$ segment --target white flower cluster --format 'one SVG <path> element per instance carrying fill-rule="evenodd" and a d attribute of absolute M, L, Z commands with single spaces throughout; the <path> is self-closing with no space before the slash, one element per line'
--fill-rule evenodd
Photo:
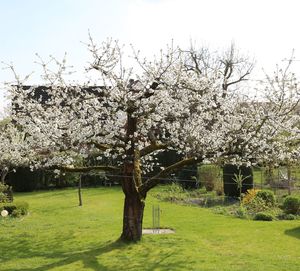
<path fill-rule="evenodd" d="M 128 160 L 132 160 L 136 150 L 141 152 L 153 146 L 162 146 L 160 150 L 175 149 L 185 157 L 195 157 L 207 161 L 229 161 L 233 163 L 261 163 L 273 160 L 280 162 L 287 159 L 296 160 L 299 156 L 299 114 L 299 89 L 295 78 L 288 73 L 276 75 L 274 80 L 268 79 L 268 84 L 259 86 L 261 99 L 251 99 L 237 87 L 250 72 L 249 64 L 241 75 L 241 67 L 231 53 L 228 58 L 220 59 L 212 58 L 210 65 L 207 53 L 198 55 L 193 51 L 186 52 L 177 48 L 169 48 L 151 62 L 142 59 L 135 53 L 135 59 L 139 66 L 139 73 L 133 74 L 134 68 L 124 69 L 123 64 L 123 54 L 117 44 L 109 41 L 98 48 L 94 43 L 89 44 L 93 59 L 90 69 L 98 71 L 103 86 L 97 87 L 65 84 L 61 73 L 56 74 L 59 80 L 47 81 L 41 93 L 37 92 L 37 87 L 12 86 L 10 90 L 13 98 L 13 118 L 31 138 L 34 149 L 47 150 L 52 154 L 50 161 L 43 161 L 44 165 L 66 164 L 70 165 L 74 164 L 73 158 L 66 158 L 67 155 L 56 155 L 65 151 L 71 151 L 84 158 L 95 148 L 99 148 L 102 152 L 97 159 L 105 162 L 105 157 L 115 160 L 120 164 Z M 154 156 L 160 148 L 158 147 L 142 156 L 142 169 L 146 172 L 157 166 Z"/>

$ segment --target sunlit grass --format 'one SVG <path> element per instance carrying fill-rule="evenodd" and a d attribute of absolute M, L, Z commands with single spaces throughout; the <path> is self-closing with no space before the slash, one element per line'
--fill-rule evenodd
<path fill-rule="evenodd" d="M 215 214 L 210 210 L 197 207 L 179 205 L 165 202 L 159 202 L 150 195 L 146 201 L 144 228 L 151 227 L 152 221 L 152 204 L 159 204 L 162 211 L 161 218 L 161 226 L 174 228 L 177 233 L 166 235 L 145 235 L 142 241 L 136 244 L 127 245 L 117 241 L 121 231 L 123 200 L 122 189 L 118 188 L 100 188 L 83 190 L 84 207 L 78 207 L 76 190 L 71 189 L 48 192 L 38 192 L 26 194 L 16 194 L 16 200 L 27 201 L 30 205 L 30 214 L 22 219 L 10 219 L 0 220 L 0 270 L 6 271 L 29 270 L 113 270 L 135 270 L 139 271 L 148 270 L 300 270 L 300 226 L 299 221 L 285 221 L 263 222 L 243 220 Z"/>

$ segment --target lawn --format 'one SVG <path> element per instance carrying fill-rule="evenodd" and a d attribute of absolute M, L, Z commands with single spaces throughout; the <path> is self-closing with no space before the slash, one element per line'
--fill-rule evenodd
<path fill-rule="evenodd" d="M 26 194 L 16 194 L 16 200 L 27 201 L 30 205 L 30 214 L 22 219 L 0 219 L 0 270 L 6 271 L 47 270 L 109 270 L 113 271 L 122 270 L 225 270 L 300 270 L 300 221 L 284 221 L 262 222 L 246 220 L 215 214 L 211 210 L 192 206 L 186 206 L 163 202 L 159 202 L 150 195 L 147 199 L 146 204 L 144 227 L 151 227 L 152 219 L 152 205 L 159 203 L 162 211 L 161 218 L 162 226 L 174 228 L 177 233 L 168 235 L 145 235 L 142 241 L 136 244 L 127 245 L 116 241 L 120 234 L 121 230 L 123 195 L 119 187 L 113 188 L 96 188 L 83 190 L 84 207 L 78 207 L 76 190 L 72 189 L 30 193 Z"/>

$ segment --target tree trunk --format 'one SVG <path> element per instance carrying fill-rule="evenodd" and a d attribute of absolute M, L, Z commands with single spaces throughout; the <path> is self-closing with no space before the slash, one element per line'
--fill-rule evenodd
<path fill-rule="evenodd" d="M 4 168 L 1 173 L 1 183 L 4 184 L 5 184 L 5 179 L 8 173 L 8 169 L 6 168 Z"/>
<path fill-rule="evenodd" d="M 125 195 L 124 209 L 123 214 L 123 230 L 120 238 L 124 241 L 131 242 L 139 241 L 142 236 L 142 227 L 144 207 L 145 204 L 144 201 L 146 197 L 146 192 L 142 195 L 138 192 L 138 188 L 141 184 L 140 156 L 139 150 L 135 149 L 135 139 L 134 135 L 137 128 L 137 119 L 132 116 L 130 111 L 127 111 L 127 118 L 127 144 L 130 144 L 130 148 L 127 149 L 126 153 L 126 157 L 124 163 L 124 178 L 122 184 L 122 188 Z"/>
<path fill-rule="evenodd" d="M 134 193 L 135 194 L 125 195 L 124 209 L 123 216 L 123 229 L 122 233 L 121 238 L 124 241 L 137 241 L 141 240 L 142 234 L 142 228 L 143 218 L 144 208 L 145 204 L 143 200 L 141 200 L 138 194 Z"/>

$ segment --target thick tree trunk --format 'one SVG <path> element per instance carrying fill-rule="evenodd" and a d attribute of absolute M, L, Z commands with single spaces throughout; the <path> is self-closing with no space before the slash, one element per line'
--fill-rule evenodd
<path fill-rule="evenodd" d="M 121 236 L 121 240 L 129 242 L 134 242 L 140 240 L 142 236 L 142 227 L 144 207 L 144 201 L 146 197 L 146 193 L 142 194 L 138 192 L 138 188 L 141 184 L 140 156 L 139 150 L 135 149 L 135 139 L 134 135 L 137 129 L 137 119 L 132 116 L 130 111 L 128 111 L 127 116 L 127 137 L 128 141 L 127 144 L 130 144 L 130 148 L 127 149 L 126 153 L 126 157 L 124 163 L 124 178 L 122 184 L 122 188 L 125 195 L 124 209 L 123 216 L 123 230 Z"/>
<path fill-rule="evenodd" d="M 122 233 L 121 238 L 124 241 L 138 241 L 141 239 L 142 235 L 142 228 L 143 218 L 144 208 L 145 204 L 143 200 L 141 200 L 138 194 L 134 193 L 135 194 L 125 195 L 124 209 L 123 216 L 123 229 Z"/>

